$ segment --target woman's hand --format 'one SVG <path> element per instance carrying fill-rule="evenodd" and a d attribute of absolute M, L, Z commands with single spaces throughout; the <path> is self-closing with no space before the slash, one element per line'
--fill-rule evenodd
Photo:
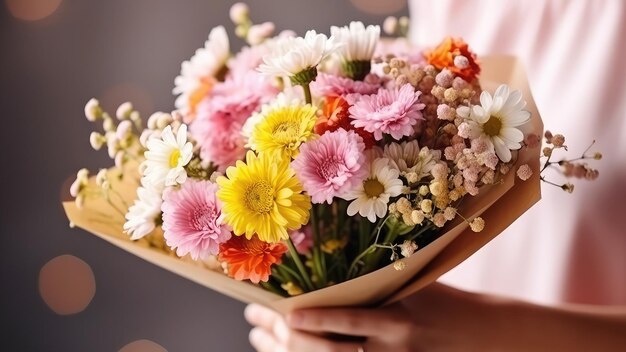
<path fill-rule="evenodd" d="M 471 303 L 474 295 L 437 284 L 433 284 L 407 300 L 390 306 L 374 309 L 354 309 L 348 308 L 326 309 L 311 309 L 296 311 L 284 318 L 270 309 L 257 305 L 251 305 L 246 308 L 245 316 L 249 323 L 255 326 L 250 333 L 250 342 L 260 352 L 381 352 L 392 351 L 397 352 L 427 350 L 469 350 L 472 337 L 464 330 L 473 331 L 463 324 L 475 324 L 479 317 L 467 315 L 475 313 L 480 314 L 480 324 L 488 324 L 485 313 L 475 310 L 476 304 Z M 329 334 L 360 337 L 361 342 L 328 338 Z"/>
<path fill-rule="evenodd" d="M 588 306 L 546 307 L 495 296 L 470 293 L 435 283 L 400 302 L 386 307 L 373 309 L 339 308 L 297 310 L 284 318 L 273 311 L 258 305 L 251 305 L 246 308 L 245 317 L 254 327 L 250 333 L 250 342 L 260 352 L 358 352 L 449 351 L 584 351 L 593 350 L 612 351 L 622 350 L 626 343 L 626 307 L 608 307 Z M 335 339 L 329 334 L 353 336 L 360 339 Z"/>
<path fill-rule="evenodd" d="M 354 352 L 365 351 L 369 352 L 380 351 L 410 351 L 415 327 L 398 305 L 381 309 L 313 309 L 297 311 L 289 315 L 284 319 L 277 313 L 267 308 L 257 305 L 251 305 L 246 308 L 245 315 L 247 320 L 256 327 L 251 331 L 249 336 L 251 344 L 260 352 Z M 330 333 L 353 336 L 368 337 L 361 343 L 321 337 Z"/>

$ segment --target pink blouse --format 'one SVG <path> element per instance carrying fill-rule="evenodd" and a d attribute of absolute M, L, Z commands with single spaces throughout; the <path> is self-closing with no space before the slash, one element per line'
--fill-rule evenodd
<path fill-rule="evenodd" d="M 600 169 L 600 178 L 594 182 L 579 180 L 572 195 L 554 187 L 543 184 L 543 199 L 499 236 L 473 256 L 443 277 L 441 281 L 464 289 L 503 294 L 542 303 L 574 302 L 600 304 L 626 304 L 626 4 L 621 0 L 543 0 L 521 1 L 483 0 L 410 0 L 412 41 L 420 45 L 434 45 L 446 35 L 463 37 L 478 55 L 500 53 L 516 55 L 525 63 L 534 97 L 547 129 L 564 134 L 572 157 L 580 155 L 592 140 L 598 141 L 592 150 L 603 152 L 604 158 L 593 165 Z M 554 181 L 565 181 L 555 174 Z"/>

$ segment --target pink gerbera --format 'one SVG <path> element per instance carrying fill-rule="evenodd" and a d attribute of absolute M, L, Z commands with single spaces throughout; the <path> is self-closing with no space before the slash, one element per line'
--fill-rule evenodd
<path fill-rule="evenodd" d="M 376 93 L 380 86 L 379 84 L 362 81 L 355 81 L 351 79 L 319 72 L 315 81 L 311 82 L 311 91 L 317 96 L 343 96 L 351 94 L 371 94 Z"/>
<path fill-rule="evenodd" d="M 203 159 L 210 161 L 223 171 L 245 156 L 245 141 L 241 133 L 245 121 L 264 104 L 274 98 L 278 92 L 263 76 L 250 70 L 247 74 L 229 78 L 224 82 L 217 84 L 210 95 L 198 106 L 196 118 L 190 128 L 191 135 L 197 140 L 200 147 L 200 154 Z"/>
<path fill-rule="evenodd" d="M 300 153 L 292 163 L 293 168 L 304 189 L 311 197 L 313 203 L 320 204 L 326 202 L 330 204 L 334 197 L 343 195 L 363 181 L 368 172 L 364 169 L 365 159 L 364 152 L 365 146 L 361 137 L 353 131 L 347 131 L 343 129 L 339 129 L 333 132 L 327 132 L 318 139 L 303 144 L 300 149 Z"/>
<path fill-rule="evenodd" d="M 176 250 L 177 255 L 182 257 L 188 254 L 195 260 L 199 258 L 205 259 L 210 255 L 216 255 L 219 251 L 219 245 L 230 239 L 231 233 L 229 228 L 221 219 L 221 205 L 216 196 L 218 186 L 208 181 L 187 180 L 178 190 L 170 188 L 165 191 L 162 204 L 164 237 L 168 246 Z"/>
<path fill-rule="evenodd" d="M 384 134 L 390 134 L 394 139 L 399 140 L 404 136 L 408 136 L 414 133 L 413 125 L 419 120 L 423 119 L 421 112 L 425 105 L 417 101 L 421 92 L 415 90 L 410 84 L 406 84 L 400 88 L 390 89 L 380 89 L 377 94 L 373 94 L 368 96 L 361 96 L 349 110 L 353 120 L 351 123 L 356 127 L 360 127 L 373 134 L 376 140 L 381 140 Z"/>

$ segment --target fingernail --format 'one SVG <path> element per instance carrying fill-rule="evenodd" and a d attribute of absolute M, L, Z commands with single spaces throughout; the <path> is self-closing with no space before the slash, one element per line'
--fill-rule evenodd
<path fill-rule="evenodd" d="M 262 332 L 259 328 L 255 328 L 251 330 L 249 334 L 249 340 L 252 345 L 257 345 L 261 339 L 262 337 Z"/>
<path fill-rule="evenodd" d="M 247 321 L 250 322 L 253 317 L 255 316 L 258 311 L 258 307 L 254 304 L 249 304 L 251 305 L 246 306 L 244 310 L 244 316 Z"/>
<path fill-rule="evenodd" d="M 286 320 L 289 326 L 294 327 L 301 327 L 303 322 L 304 318 L 303 314 L 299 312 L 292 312 L 287 315 Z"/>

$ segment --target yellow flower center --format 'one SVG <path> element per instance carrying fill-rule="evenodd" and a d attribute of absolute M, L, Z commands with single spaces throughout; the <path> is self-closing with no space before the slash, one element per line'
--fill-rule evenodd
<path fill-rule="evenodd" d="M 271 211 L 274 205 L 274 199 L 273 188 L 268 182 L 264 181 L 257 181 L 249 186 L 246 190 L 244 197 L 244 202 L 247 208 L 257 213 L 267 213 Z"/>
<path fill-rule="evenodd" d="M 369 179 L 364 182 L 364 190 L 367 196 L 371 198 L 374 198 L 380 196 L 384 191 L 384 186 L 379 180 L 375 179 Z"/>
<path fill-rule="evenodd" d="M 178 166 L 179 160 L 181 156 L 181 152 L 179 149 L 175 149 L 170 155 L 169 160 L 169 166 L 170 168 L 174 168 Z"/>
<path fill-rule="evenodd" d="M 299 128 L 298 124 L 294 121 L 285 121 L 278 124 L 273 128 L 272 133 L 277 139 L 285 141 L 294 141 L 298 138 L 299 134 Z"/>
<path fill-rule="evenodd" d="M 502 128 L 502 121 L 497 117 L 492 115 L 489 119 L 483 126 L 483 130 L 486 135 L 492 137 L 497 136 L 499 135 Z"/>

